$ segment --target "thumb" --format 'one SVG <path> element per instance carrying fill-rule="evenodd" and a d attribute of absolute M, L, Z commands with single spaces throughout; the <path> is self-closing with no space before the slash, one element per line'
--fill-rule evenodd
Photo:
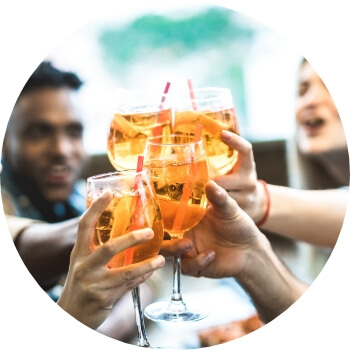
<path fill-rule="evenodd" d="M 206 185 L 206 193 L 207 197 L 213 208 L 219 217 L 217 218 L 222 218 L 229 219 L 236 216 L 239 212 L 240 208 L 234 199 L 229 196 L 225 189 L 216 184 L 216 182 L 210 179 Z"/>

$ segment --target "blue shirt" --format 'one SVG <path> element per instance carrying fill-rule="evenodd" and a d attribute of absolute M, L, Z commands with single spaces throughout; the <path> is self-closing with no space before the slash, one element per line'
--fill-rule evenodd
<path fill-rule="evenodd" d="M 26 186 L 22 179 L 11 172 L 11 170 L 3 159 L 3 167 L 1 175 L 1 189 L 8 196 L 15 206 L 17 216 L 29 218 L 44 221 L 50 223 L 55 223 L 70 219 L 82 215 L 86 208 L 86 185 L 85 181 L 81 179 L 75 183 L 73 190 L 69 198 L 63 202 L 52 203 L 46 200 L 31 186 Z"/>

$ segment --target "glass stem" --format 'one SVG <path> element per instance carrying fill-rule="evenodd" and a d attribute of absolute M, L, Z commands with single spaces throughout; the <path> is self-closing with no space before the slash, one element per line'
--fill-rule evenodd
<path fill-rule="evenodd" d="M 185 311 L 186 307 L 185 303 L 183 301 L 181 291 L 181 285 L 180 281 L 181 271 L 181 256 L 174 256 L 173 261 L 173 287 L 171 301 L 171 306 L 175 306 L 179 313 Z"/>
<path fill-rule="evenodd" d="M 143 314 L 140 297 L 140 290 L 139 286 L 132 290 L 132 296 L 134 305 L 138 335 L 138 343 L 137 345 L 141 347 L 150 348 L 150 345 L 147 338 L 146 331 Z"/>

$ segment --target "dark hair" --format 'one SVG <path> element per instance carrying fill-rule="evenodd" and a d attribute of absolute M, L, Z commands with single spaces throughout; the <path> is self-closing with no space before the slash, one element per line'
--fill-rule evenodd
<path fill-rule="evenodd" d="M 78 90 L 83 83 L 80 79 L 75 73 L 66 71 L 62 71 L 54 67 L 51 62 L 47 61 L 43 61 L 36 69 L 30 77 L 24 86 L 22 90 L 21 94 L 34 90 L 42 88 L 47 87 L 57 88 L 66 87 L 70 88 L 74 90 Z"/>

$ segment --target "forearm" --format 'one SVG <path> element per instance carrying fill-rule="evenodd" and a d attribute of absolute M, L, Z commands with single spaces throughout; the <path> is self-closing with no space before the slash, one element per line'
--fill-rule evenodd
<path fill-rule="evenodd" d="M 303 293 L 307 289 L 307 285 L 300 281 L 288 271 L 272 250 L 269 242 L 264 235 L 262 236 L 256 249 L 253 250 L 246 266 L 236 278 L 238 282 L 247 292 L 251 297 L 256 308 L 261 318 L 265 322 L 269 322 L 279 315 L 291 306 Z"/>
<path fill-rule="evenodd" d="M 43 289 L 48 289 L 54 285 L 62 275 L 68 271 L 70 254 L 75 241 L 76 226 L 77 224 L 76 220 L 71 220 L 58 224 L 34 224 L 23 231 L 18 237 L 15 243 L 18 251 L 24 263 L 34 278 Z"/>
<path fill-rule="evenodd" d="M 295 239 L 322 246 L 334 247 L 342 226 L 347 206 L 348 198 L 348 192 L 346 189 L 328 190 L 298 190 L 280 186 L 268 185 L 268 189 L 271 197 L 271 207 L 267 222 L 261 228 Z"/>

